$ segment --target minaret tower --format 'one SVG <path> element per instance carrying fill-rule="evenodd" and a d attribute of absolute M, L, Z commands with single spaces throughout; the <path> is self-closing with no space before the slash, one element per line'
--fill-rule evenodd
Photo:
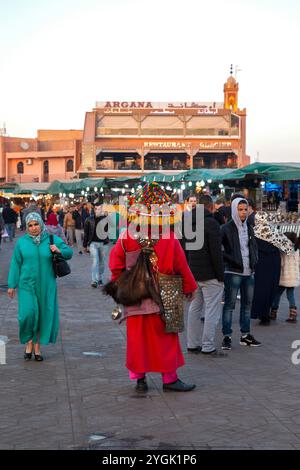
<path fill-rule="evenodd" d="M 230 76 L 229 77 L 224 85 L 224 108 L 230 110 L 234 111 L 232 112 L 237 112 L 238 108 L 238 91 L 239 89 L 238 84 L 232 74 L 233 74 L 233 65 L 231 64 L 230 72 Z"/>

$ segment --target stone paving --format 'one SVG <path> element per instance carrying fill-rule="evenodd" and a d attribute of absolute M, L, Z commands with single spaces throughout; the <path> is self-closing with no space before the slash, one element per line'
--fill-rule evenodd
<path fill-rule="evenodd" d="M 60 333 L 57 343 L 43 348 L 44 362 L 23 362 L 23 346 L 18 342 L 17 300 L 7 298 L 5 286 L 13 244 L 6 242 L 0 252 L 0 317 L 0 334 L 9 338 L 6 350 L 8 364 L 0 366 L 0 449 L 144 449 L 148 450 L 201 449 L 300 449 L 300 365 L 294 365 L 291 360 L 293 340 L 300 340 L 300 323 L 293 325 L 286 323 L 287 307 L 286 297 L 282 300 L 279 319 L 269 327 L 261 327 L 253 320 L 252 332 L 264 345 L 259 348 L 246 348 L 239 345 L 239 333 L 235 315 L 233 347 L 226 358 L 215 358 L 185 353 L 187 365 L 178 372 L 183 380 L 195 382 L 198 387 L 191 393 L 163 393 L 159 374 L 149 374 L 149 394 L 140 396 L 134 390 L 134 383 L 129 381 L 125 365 L 125 325 L 120 326 L 111 320 L 112 301 L 101 294 L 101 290 L 90 288 L 90 255 L 78 255 L 76 248 L 71 264 L 73 274 L 58 280 L 60 304 Z M 183 350 L 186 351 L 184 332 L 181 336 Z M 220 347 L 222 337 L 219 332 L 218 343 Z M 299 304 L 300 296 L 297 288 L 297 296 Z"/>

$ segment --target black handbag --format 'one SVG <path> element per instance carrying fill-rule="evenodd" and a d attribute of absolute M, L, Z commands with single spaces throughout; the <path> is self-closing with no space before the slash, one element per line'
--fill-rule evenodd
<path fill-rule="evenodd" d="M 52 251 L 52 261 L 54 272 L 56 277 L 62 277 L 67 275 L 71 273 L 71 269 L 69 265 L 65 259 L 63 257 L 61 253 L 53 253 Z M 49 234 L 50 241 L 50 245 L 53 245 L 54 243 L 53 239 L 53 235 Z"/>

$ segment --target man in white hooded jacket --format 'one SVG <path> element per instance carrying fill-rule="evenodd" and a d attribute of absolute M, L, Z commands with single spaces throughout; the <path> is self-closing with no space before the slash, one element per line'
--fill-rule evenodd
<path fill-rule="evenodd" d="M 247 346 L 259 346 L 262 344 L 254 338 L 250 333 L 250 316 L 254 285 L 254 278 L 253 274 L 257 260 L 257 248 L 255 239 L 253 229 L 247 221 L 248 211 L 248 202 L 242 198 L 237 198 L 232 201 L 231 211 L 232 215 L 232 219 L 221 227 L 222 235 L 222 242 L 224 250 L 225 274 L 224 280 L 225 294 L 225 299 L 222 318 L 222 327 L 223 337 L 222 349 L 230 350 L 232 341 L 231 339 L 232 331 L 232 315 L 234 310 L 239 289 L 241 294 L 240 313 L 240 344 Z"/>

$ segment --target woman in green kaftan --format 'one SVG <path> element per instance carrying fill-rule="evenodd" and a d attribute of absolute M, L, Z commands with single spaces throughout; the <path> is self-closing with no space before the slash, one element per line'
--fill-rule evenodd
<path fill-rule="evenodd" d="M 73 251 L 64 243 L 62 239 L 54 235 L 54 244 L 50 246 L 50 239 L 40 215 L 33 212 L 26 217 L 26 234 L 17 241 L 12 257 L 8 279 L 8 295 L 12 298 L 18 287 L 18 313 L 20 342 L 25 345 L 24 360 L 30 360 L 33 352 L 36 361 L 43 360 L 40 350 L 40 344 L 56 343 L 59 326 L 59 316 L 56 281 L 52 263 L 52 252 L 61 253 L 65 259 L 71 259 Z"/>

